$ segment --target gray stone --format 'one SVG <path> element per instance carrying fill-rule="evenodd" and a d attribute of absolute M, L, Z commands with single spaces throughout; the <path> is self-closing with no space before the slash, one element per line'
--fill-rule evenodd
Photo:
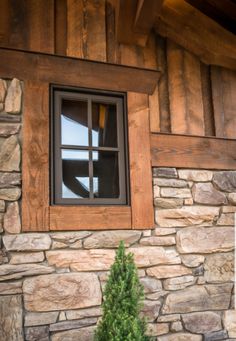
<path fill-rule="evenodd" d="M 165 278 L 169 278 L 186 275 L 191 274 L 192 274 L 192 270 L 181 265 L 158 265 L 160 266 L 155 266 L 147 269 L 146 271 L 149 276 L 153 276 L 160 279 Z"/>
<path fill-rule="evenodd" d="M 4 229 L 6 232 L 14 234 L 15 233 L 20 233 L 21 229 L 21 224 L 19 212 L 19 207 L 18 202 L 13 202 L 8 205 L 7 210 L 4 216 Z"/>
<path fill-rule="evenodd" d="M 0 171 L 7 172 L 15 171 L 19 171 L 20 169 L 20 146 L 18 142 L 17 137 L 14 135 L 10 136 L 12 137 L 6 138 L 0 138 Z"/>
<path fill-rule="evenodd" d="M 169 187 L 180 188 L 184 188 L 188 187 L 188 183 L 186 181 L 177 179 L 159 178 L 154 178 L 154 185 L 156 185 L 160 187 Z"/>
<path fill-rule="evenodd" d="M 203 265 L 202 265 L 198 266 L 198 267 L 193 269 L 192 272 L 193 270 L 193 275 L 196 276 L 202 276 L 204 273 L 204 269 Z"/>
<path fill-rule="evenodd" d="M 7 84 L 5 80 L 1 79 L 0 80 L 0 103 L 4 103 L 7 90 Z"/>
<path fill-rule="evenodd" d="M 21 294 L 22 292 L 22 282 L 20 281 L 16 281 L 12 282 L 0 283 L 0 295 L 4 295 Z"/>
<path fill-rule="evenodd" d="M 154 204 L 156 207 L 165 209 L 178 208 L 183 206 L 183 199 L 177 198 L 155 198 L 154 200 Z"/>
<path fill-rule="evenodd" d="M 234 226 L 235 220 L 235 214 L 233 213 L 222 213 L 218 220 L 217 221 L 217 225 L 224 226 Z"/>
<path fill-rule="evenodd" d="M 208 333 L 207 332 L 204 336 L 204 341 L 220 341 L 224 340 L 228 338 L 227 332 L 224 330 L 220 331 L 219 331 Z"/>
<path fill-rule="evenodd" d="M 41 326 L 39 327 L 33 327 L 25 328 L 25 341 L 49 341 L 49 327 L 47 326 Z"/>
<path fill-rule="evenodd" d="M 177 178 L 177 172 L 175 168 L 153 168 L 153 177 L 157 177 L 170 178 Z"/>
<path fill-rule="evenodd" d="M 200 333 L 202 334 L 206 333 L 220 330 L 222 328 L 220 315 L 214 312 L 197 312 L 193 313 L 181 315 L 184 323 L 185 328 L 192 333 Z"/>
<path fill-rule="evenodd" d="M 11 82 L 11 83 L 8 89 L 7 94 L 5 101 L 5 111 L 8 113 L 15 114 L 19 114 L 21 110 L 21 103 L 22 91 L 20 82 L 18 79 L 14 78 Z"/>
<path fill-rule="evenodd" d="M 211 181 L 213 176 L 213 172 L 212 171 L 204 170 L 189 170 L 186 169 L 182 170 L 178 170 L 179 178 L 182 179 L 190 181 L 202 182 Z"/>
<path fill-rule="evenodd" d="M 193 254 L 195 255 L 181 255 L 181 258 L 184 265 L 188 267 L 197 267 L 204 262 L 205 258 L 203 255 L 197 255 Z"/>
<path fill-rule="evenodd" d="M 177 245 L 177 250 L 181 253 L 209 253 L 226 251 L 230 251 L 234 249 L 234 227 L 225 227 L 214 227 L 210 228 L 198 227 L 189 227 L 185 229 L 178 230 L 176 237 Z"/>
<path fill-rule="evenodd" d="M 217 205 L 226 204 L 227 200 L 225 194 L 217 190 L 213 187 L 212 183 L 196 183 L 198 184 L 194 184 L 193 189 L 192 187 L 193 198 L 196 203 L 200 204 Z"/>
<path fill-rule="evenodd" d="M 218 254 L 213 254 L 206 257 L 206 260 L 204 264 L 205 274 L 204 272 L 204 277 L 207 282 L 222 282 L 233 281 L 234 279 L 234 254 L 232 253 L 216 253 Z"/>
<path fill-rule="evenodd" d="M 57 274 L 41 276 L 24 280 L 23 288 L 25 307 L 28 311 L 42 312 L 45 311 L 75 309 L 96 306 L 101 304 L 101 298 L 102 300 L 100 285 L 98 278 L 95 274 L 87 273 L 72 273 L 74 274 L 65 273 L 63 274 Z"/>
<path fill-rule="evenodd" d="M 3 281 L 11 279 L 19 279 L 23 277 L 37 275 L 44 274 L 48 274 L 54 272 L 54 268 L 48 266 L 36 264 L 23 264 L 17 265 L 7 264 L 3 264 L 5 265 L 0 265 L 0 281 Z"/>
<path fill-rule="evenodd" d="M 144 288 L 144 292 L 147 293 L 152 293 L 157 291 L 161 291 L 162 289 L 162 284 L 160 280 L 150 277 L 143 277 L 145 278 L 141 278 L 140 281 Z"/>
<path fill-rule="evenodd" d="M 163 187 L 165 188 L 161 188 L 160 194 L 161 192 L 161 197 L 178 198 L 192 198 L 192 196 L 191 192 L 189 188 L 181 188 Z"/>
<path fill-rule="evenodd" d="M 94 339 L 94 337 L 95 327 L 88 327 L 86 328 L 82 328 L 77 330 L 73 330 L 56 333 L 51 335 L 51 341 L 93 341 Z"/>
<path fill-rule="evenodd" d="M 94 307 L 92 308 L 83 309 L 75 310 L 70 310 L 65 312 L 67 321 L 68 320 L 72 320 L 85 318 L 90 317 L 98 317 L 102 315 L 102 311 L 101 307 Z"/>
<path fill-rule="evenodd" d="M 24 325 L 27 327 L 32 326 L 47 325 L 56 322 L 58 317 L 59 312 L 55 312 L 37 313 L 31 313 L 27 312 L 25 316 L 25 320 Z"/>
<path fill-rule="evenodd" d="M 26 252 L 28 253 L 23 252 L 19 253 L 17 252 L 15 253 L 11 253 L 10 265 L 11 264 L 17 264 L 30 263 L 34 263 L 43 262 L 44 260 L 44 253 L 42 252 Z"/>
<path fill-rule="evenodd" d="M 65 245 L 70 244 L 72 244 L 91 235 L 91 232 L 87 231 L 76 231 L 74 232 L 64 232 L 50 233 L 51 238 L 56 241 L 59 242 L 65 243 Z"/>
<path fill-rule="evenodd" d="M 213 179 L 213 183 L 221 190 L 227 192 L 236 192 L 236 171 L 222 171 L 214 174 Z"/>
<path fill-rule="evenodd" d="M 218 310 L 227 309 L 229 305 L 233 284 L 225 283 L 223 284 L 198 286 L 194 286 L 183 289 L 176 292 L 171 293 L 168 295 L 161 313 L 167 314 L 180 313 L 185 313 L 197 311 Z"/>
<path fill-rule="evenodd" d="M 20 294 L 13 296 L 1 296 L 0 299 L 0 340 L 3 341 L 24 341 L 23 335 L 22 320 L 23 322 L 22 302 Z"/>
<path fill-rule="evenodd" d="M 145 318 L 148 322 L 152 322 L 155 321 L 159 314 L 159 313 L 161 306 L 161 302 L 157 301 L 153 301 L 145 300 L 144 303 L 144 305 L 141 311 L 141 315 L 144 316 L 145 316 Z"/>
<path fill-rule="evenodd" d="M 95 317 L 90 317 L 86 318 L 83 319 L 59 322 L 55 323 L 50 325 L 50 331 L 53 332 L 66 330 L 75 329 L 91 326 L 96 324 L 97 322 L 97 318 Z"/>
<path fill-rule="evenodd" d="M 168 236 L 160 237 L 156 236 L 152 236 L 150 237 L 146 237 L 141 239 L 140 242 L 141 245 L 152 246 L 163 246 L 174 245 L 176 244 L 175 237 L 173 236 Z"/>
<path fill-rule="evenodd" d="M 27 233 L 23 234 L 15 235 L 6 235 L 3 237 L 3 241 L 4 245 L 8 251 L 39 251 L 48 250 L 50 247 L 51 243 L 51 239 L 49 235 L 48 234 L 32 233 L 25 234 Z"/>
<path fill-rule="evenodd" d="M 0 125 L 0 137 L 7 137 L 11 135 L 17 134 L 18 133 L 20 129 L 20 125 L 18 124 L 2 123 Z"/>
<path fill-rule="evenodd" d="M 185 276 L 170 278 L 166 279 L 163 284 L 165 290 L 178 290 L 183 289 L 196 283 L 196 278 L 190 275 L 185 275 Z"/>
<path fill-rule="evenodd" d="M 0 173 L 0 188 L 8 188 L 14 186 L 12 185 L 17 185 L 21 184 L 21 174 L 17 173 Z"/>
<path fill-rule="evenodd" d="M 137 231 L 130 231 L 120 230 L 118 231 L 108 231 L 96 232 L 94 233 L 84 241 L 84 247 L 88 249 L 97 248 L 111 248 L 118 247 L 120 241 L 123 240 L 124 242 L 126 247 L 127 247 L 135 243 L 139 240 L 141 236 L 141 232 Z"/>
<path fill-rule="evenodd" d="M 231 338 L 236 338 L 236 310 L 227 310 L 229 311 L 225 311 L 223 317 L 223 321 L 225 329 L 228 331 L 228 336 Z"/>
<path fill-rule="evenodd" d="M 195 335 L 193 334 L 187 333 L 181 332 L 183 333 L 176 333 L 160 336 L 159 336 L 157 340 L 160 341 L 202 341 L 202 336 L 200 335 Z"/>
<path fill-rule="evenodd" d="M 15 201 L 19 199 L 21 195 L 21 192 L 20 188 L 0 188 L 0 199 L 10 201 Z"/>

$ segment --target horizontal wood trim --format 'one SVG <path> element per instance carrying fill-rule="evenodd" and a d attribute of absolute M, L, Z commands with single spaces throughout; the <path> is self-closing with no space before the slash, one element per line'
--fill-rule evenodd
<path fill-rule="evenodd" d="M 216 138 L 177 135 L 167 134 L 151 134 L 151 144 L 152 166 L 155 167 L 174 167 L 208 169 L 218 169 L 223 170 L 232 169 L 236 169 L 236 140 Z"/>
<path fill-rule="evenodd" d="M 131 208 L 127 206 L 84 206 L 49 206 L 50 230 L 85 230 L 118 229 L 131 229 Z"/>
<path fill-rule="evenodd" d="M 0 73 L 2 78 L 11 78 L 16 77 L 22 80 L 37 80 L 50 83 L 64 84 L 74 86 L 85 87 L 118 91 L 131 91 L 150 94 L 154 92 L 159 75 L 159 71 L 118 65 L 106 63 L 85 60 L 69 57 L 64 57 L 47 54 L 19 51 L 21 50 L 16 50 L 0 48 Z"/>

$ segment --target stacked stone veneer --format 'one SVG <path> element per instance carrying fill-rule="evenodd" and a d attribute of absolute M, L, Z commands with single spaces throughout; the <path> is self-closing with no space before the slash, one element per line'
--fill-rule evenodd
<path fill-rule="evenodd" d="M 96 323 L 101 314 L 102 291 L 107 278 L 108 270 L 114 259 L 115 249 L 122 238 L 126 245 L 134 254 L 140 277 L 145 289 L 146 297 L 143 312 L 148 321 L 148 333 L 161 341 L 206 341 L 236 339 L 236 314 L 234 308 L 233 281 L 234 277 L 234 213 L 236 209 L 236 172 L 229 172 L 159 168 L 153 169 L 153 181 L 156 228 L 152 230 L 140 231 L 105 231 L 99 232 L 81 231 L 75 232 L 21 233 L 20 213 L 21 179 L 20 170 L 21 120 L 22 94 L 23 86 L 18 80 L 6 81 L 0 80 L 0 210 L 1 226 L 0 277 L 0 341 L 42 340 L 60 341 L 65 340 L 87 341 L 92 340 Z"/>

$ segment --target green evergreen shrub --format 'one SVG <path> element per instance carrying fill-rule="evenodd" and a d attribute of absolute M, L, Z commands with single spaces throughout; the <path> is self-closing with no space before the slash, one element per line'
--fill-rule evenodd
<path fill-rule="evenodd" d="M 145 320 L 139 316 L 144 296 L 143 286 L 140 284 L 136 268 L 133 257 L 131 253 L 126 254 L 123 241 L 122 240 L 116 253 L 115 261 L 110 270 L 110 274 L 104 292 L 104 301 L 102 305 L 103 315 L 101 320 L 98 325 L 95 335 L 95 341 L 146 341 L 151 339 L 149 337 L 145 336 L 146 326 Z"/>

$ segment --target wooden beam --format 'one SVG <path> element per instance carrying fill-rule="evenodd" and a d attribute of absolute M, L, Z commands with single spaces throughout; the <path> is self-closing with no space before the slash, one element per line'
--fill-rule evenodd
<path fill-rule="evenodd" d="M 160 13 L 162 5 L 164 1 L 165 0 L 138 0 L 136 11 L 135 19 L 133 28 L 134 32 L 139 32 L 148 36 L 154 24 L 157 17 Z"/>
<path fill-rule="evenodd" d="M 167 37 L 179 44 L 191 52 L 199 56 L 202 61 L 208 64 L 220 65 L 226 67 L 236 70 L 236 36 L 223 28 L 217 23 L 183 0 L 165 0 L 161 13 L 155 27 L 156 32 L 165 37 Z"/>
<path fill-rule="evenodd" d="M 230 170 L 236 169 L 236 140 L 225 139 L 205 137 L 201 137 L 167 134 L 151 134 L 151 144 L 152 166 L 155 167 L 182 167 L 189 168 Z"/>
<path fill-rule="evenodd" d="M 16 77 L 22 80 L 39 80 L 44 82 L 84 87 L 91 87 L 92 83 L 93 88 L 117 91 L 133 91 L 142 93 L 146 93 L 151 95 L 154 91 L 159 77 L 159 72 L 155 70 L 144 69 L 91 61 L 68 57 L 63 57 L 52 55 L 0 48 L 0 73 L 2 78 L 12 78 Z"/>

